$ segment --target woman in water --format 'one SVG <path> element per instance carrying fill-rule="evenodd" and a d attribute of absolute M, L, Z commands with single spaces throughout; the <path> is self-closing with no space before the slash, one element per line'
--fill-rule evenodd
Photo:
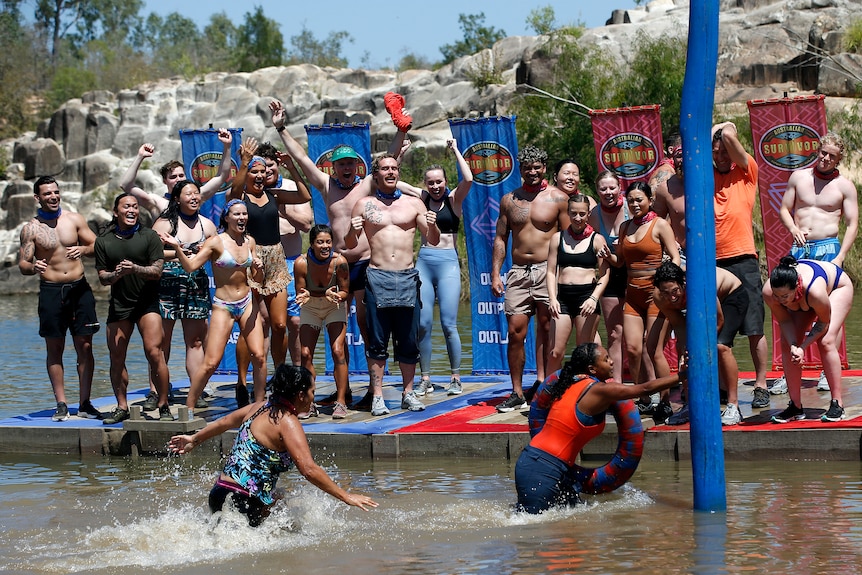
<path fill-rule="evenodd" d="M 603 253 L 606 245 L 604 238 L 595 232 L 588 223 L 589 205 L 587 197 L 578 192 L 570 196 L 568 202 L 568 213 L 571 223 L 568 228 L 553 236 L 550 240 L 546 281 L 549 295 L 549 306 L 551 314 L 551 350 L 547 368 L 549 374 L 561 368 L 566 352 L 566 348 L 574 323 L 577 345 L 594 341 L 598 326 L 599 302 L 610 278 L 610 267 L 604 258 L 599 258 L 598 253 Z M 600 278 L 596 279 L 597 267 Z"/>
<path fill-rule="evenodd" d="M 432 164 L 425 172 L 425 191 L 413 188 L 412 192 L 420 196 L 427 208 L 437 213 L 437 225 L 440 230 L 440 241 L 436 246 L 430 245 L 424 235 L 415 266 L 419 273 L 421 282 L 420 297 L 422 303 L 419 331 L 420 365 L 421 379 L 414 391 L 420 396 L 433 392 L 434 388 L 430 378 L 432 343 L 431 336 L 435 298 L 439 303 L 440 321 L 446 343 L 451 373 L 450 381 L 447 391 L 450 396 L 462 393 L 460 377 L 461 357 L 461 341 L 457 326 L 457 315 L 461 292 L 461 274 L 456 244 L 463 203 L 472 185 L 473 174 L 459 150 L 455 139 L 449 139 L 446 146 L 455 154 L 461 178 L 454 190 L 448 189 L 448 180 L 444 167 Z"/>
<path fill-rule="evenodd" d="M 160 282 L 160 311 L 164 333 L 163 349 L 166 363 L 170 360 L 172 334 L 177 318 L 181 321 L 186 349 L 185 367 L 189 379 L 205 357 L 203 345 L 207 334 L 207 323 L 211 307 L 208 275 L 202 268 L 190 273 L 184 270 L 173 247 L 165 251 L 165 262 Z M 202 199 L 200 189 L 196 183 L 188 180 L 181 180 L 174 185 L 170 194 L 167 207 L 153 224 L 153 230 L 160 234 L 168 234 L 176 239 L 181 250 L 188 256 L 198 252 L 202 244 L 217 233 L 215 223 L 199 214 Z M 158 398 L 152 390 L 144 403 L 143 410 L 155 409 Z M 197 407 L 207 407 L 206 402 L 200 397 Z"/>
<path fill-rule="evenodd" d="M 791 402 L 784 411 L 772 418 L 774 423 L 784 423 L 805 418 L 801 400 L 801 372 L 805 349 L 816 343 L 831 394 L 830 408 L 821 417 L 821 421 L 840 421 L 845 417 L 842 397 L 841 362 L 838 349 L 840 332 L 852 306 L 853 286 L 849 276 L 838 266 L 831 262 L 808 260 L 797 260 L 791 256 L 785 256 L 772 272 L 762 291 L 764 299 L 781 330 L 782 362 Z"/>
<path fill-rule="evenodd" d="M 224 350 L 235 322 L 239 323 L 240 331 L 246 338 L 252 355 L 253 375 L 256 401 L 262 401 L 265 395 L 266 377 L 266 366 L 262 328 L 259 313 L 258 300 L 252 296 L 249 284 L 255 277 L 259 282 L 263 276 L 263 264 L 255 255 L 255 241 L 245 233 L 248 216 L 246 205 L 241 200 L 231 200 L 225 206 L 220 222 L 224 232 L 207 239 L 196 254 L 190 257 L 182 250 L 176 237 L 164 233 L 160 235 L 165 244 L 176 249 L 176 254 L 186 272 L 192 272 L 200 268 L 208 261 L 212 262 L 213 278 L 216 286 L 204 358 L 193 374 L 186 403 L 189 408 L 193 409 L 206 384 L 217 368 L 224 354 Z"/>
<path fill-rule="evenodd" d="M 310 246 L 306 255 L 297 256 L 294 269 L 297 295 L 296 300 L 300 307 L 300 340 L 302 365 L 315 377 L 313 361 L 315 349 L 321 329 L 325 326 L 329 335 L 336 388 L 335 401 L 332 416 L 334 420 L 346 418 L 349 393 L 348 369 L 345 348 L 349 278 L 349 267 L 345 258 L 332 250 L 333 241 L 331 228 L 323 223 L 312 227 L 309 233 Z"/>
<path fill-rule="evenodd" d="M 577 346 L 559 376 L 549 376 L 536 394 L 537 400 L 545 394 L 549 394 L 552 402 L 543 427 L 532 437 L 528 446 L 524 448 L 516 464 L 515 479 L 519 509 L 535 515 L 555 506 L 578 502 L 578 474 L 573 467 L 582 448 L 604 430 L 606 411 L 617 401 L 626 400 L 668 389 L 678 383 L 684 372 L 637 385 L 626 385 L 612 379 L 613 361 L 603 347 L 595 343 L 586 343 Z M 530 424 L 534 428 L 534 413 L 531 408 Z"/>
<path fill-rule="evenodd" d="M 209 495 L 209 507 L 213 513 L 221 511 L 228 496 L 238 511 L 246 516 L 250 526 L 258 527 L 270 513 L 276 501 L 285 495 L 275 487 L 280 474 L 295 465 L 298 471 L 315 486 L 343 502 L 367 511 L 378 504 L 367 496 L 349 493 L 337 485 L 320 466 L 314 462 L 302 425 L 296 417 L 298 412 L 309 410 L 313 402 L 315 386 L 311 373 L 304 368 L 281 364 L 270 381 L 271 395 L 269 401 L 258 401 L 212 422 L 194 435 L 177 435 L 171 438 L 169 447 L 174 453 L 185 454 L 207 440 L 239 426 L 239 431 L 225 465 Z"/>

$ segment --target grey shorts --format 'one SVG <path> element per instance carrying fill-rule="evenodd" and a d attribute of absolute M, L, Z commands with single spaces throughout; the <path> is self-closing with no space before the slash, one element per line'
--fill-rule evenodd
<path fill-rule="evenodd" d="M 536 303 L 549 305 L 549 297 L 546 282 L 547 262 L 522 265 L 513 265 L 506 276 L 506 290 L 504 298 L 504 310 L 507 316 L 514 315 L 525 315 L 532 316 L 536 311 Z"/>

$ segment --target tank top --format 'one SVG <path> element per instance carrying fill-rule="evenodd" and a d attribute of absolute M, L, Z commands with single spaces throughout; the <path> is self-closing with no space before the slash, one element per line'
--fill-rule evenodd
<path fill-rule="evenodd" d="M 635 242 L 628 240 L 628 234 L 625 235 L 620 245 L 627 268 L 634 271 L 655 271 L 662 262 L 663 251 L 662 245 L 653 239 L 653 229 L 659 219 L 655 217 L 650 224 L 646 234 L 640 241 Z M 628 233 L 628 225 L 626 231 Z"/>
<path fill-rule="evenodd" d="M 620 236 L 612 234 L 612 228 L 608 229 L 600 212 L 598 219 L 599 227 L 599 232 L 605 239 L 610 249 L 613 251 L 615 250 L 614 243 L 618 238 Z M 628 221 L 630 217 L 627 204 L 625 201 L 620 209 L 623 210 L 624 217 L 624 221 Z M 598 210 L 601 210 L 601 206 L 599 206 Z"/>
<path fill-rule="evenodd" d="M 311 295 L 315 297 L 319 297 L 324 296 L 327 290 L 331 287 L 337 285 L 337 273 L 333 272 L 327 285 L 316 284 L 312 278 L 311 269 L 312 265 L 318 265 L 311 262 L 306 258 L 307 262 L 306 269 L 306 288 Z M 330 261 L 326 263 L 327 267 L 330 265 Z"/>
<path fill-rule="evenodd" d="M 250 200 L 247 194 L 243 193 L 243 200 L 247 207 L 248 215 L 247 231 L 255 240 L 258 246 L 272 246 L 280 243 L 278 206 L 275 196 L 266 189 L 264 193 L 268 200 L 266 204 L 259 206 Z"/>
<path fill-rule="evenodd" d="M 589 247 L 585 251 L 576 253 L 570 253 L 564 250 L 564 233 L 571 237 L 570 229 L 565 229 L 560 232 L 560 242 L 558 248 L 558 253 L 557 264 L 559 268 L 567 268 L 571 267 L 589 269 L 595 269 L 598 265 L 598 258 L 595 252 L 594 243 L 596 235 L 594 232 L 590 237 Z"/>
<path fill-rule="evenodd" d="M 442 199 L 442 204 L 440 209 L 437 213 L 436 225 L 441 233 L 457 233 L 460 225 L 460 219 L 455 213 L 451 205 L 448 190 Z M 429 194 L 425 200 L 425 205 L 427 209 L 431 210 L 430 204 L 431 198 Z"/>

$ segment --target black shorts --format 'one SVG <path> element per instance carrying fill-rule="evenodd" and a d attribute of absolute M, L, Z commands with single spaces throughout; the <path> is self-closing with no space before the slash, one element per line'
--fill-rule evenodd
<path fill-rule="evenodd" d="M 604 291 L 602 297 L 624 298 L 628 284 L 627 271 L 626 267 L 610 267 L 610 277 L 609 282 Z"/>
<path fill-rule="evenodd" d="M 349 292 L 352 293 L 366 289 L 366 273 L 370 260 L 360 260 L 348 264 L 349 268 Z"/>
<path fill-rule="evenodd" d="M 765 310 L 762 294 L 762 281 L 758 259 L 755 255 L 724 259 L 716 261 L 718 266 L 729 271 L 739 278 L 748 295 L 748 305 L 744 320 L 740 329 L 741 335 L 752 336 L 764 335 Z"/>
<path fill-rule="evenodd" d="M 95 306 L 95 300 L 92 290 L 84 277 L 76 281 L 68 283 L 59 283 L 44 281 L 40 282 L 40 286 L 38 302 L 38 313 L 40 322 L 39 335 L 44 338 L 65 338 L 67 330 L 74 336 L 87 336 L 95 334 L 99 329 Z"/>
<path fill-rule="evenodd" d="M 113 301 L 110 302 L 108 316 L 106 323 L 115 323 L 121 321 L 130 321 L 135 324 L 145 315 L 151 313 L 160 314 L 160 303 L 158 298 L 141 301 L 132 309 L 119 312 L 114 308 Z"/>
<path fill-rule="evenodd" d="M 212 513 L 221 512 L 225 501 L 229 495 L 234 506 L 241 514 L 246 516 L 248 523 L 251 527 L 258 527 L 269 514 L 269 506 L 265 504 L 259 499 L 241 491 L 241 488 L 237 489 L 232 489 L 226 486 L 227 484 L 219 481 L 218 480 L 209 493 L 208 504 Z"/>
<path fill-rule="evenodd" d="M 560 313 L 574 318 L 580 315 L 580 309 L 582 304 L 590 298 L 595 288 L 595 283 L 574 285 L 566 284 L 559 284 L 557 298 L 560 304 Z M 596 305 L 595 313 L 600 315 L 601 309 L 597 302 Z"/>
<path fill-rule="evenodd" d="M 748 293 L 742 285 L 726 296 L 720 303 L 724 321 L 722 328 L 717 337 L 717 343 L 729 347 L 733 347 L 735 335 L 740 332 L 746 316 L 749 305 Z"/>

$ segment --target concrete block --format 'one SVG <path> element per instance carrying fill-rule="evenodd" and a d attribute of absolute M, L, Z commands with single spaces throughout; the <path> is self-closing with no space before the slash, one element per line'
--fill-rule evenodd
<path fill-rule="evenodd" d="M 395 434 L 376 434 L 371 436 L 372 444 L 372 455 L 374 459 L 398 458 L 400 456 L 399 445 L 399 435 Z"/>
<path fill-rule="evenodd" d="M 107 438 L 103 429 L 83 428 L 79 430 L 80 446 L 80 453 L 83 455 L 103 455 L 107 453 Z"/>
<path fill-rule="evenodd" d="M 331 463 L 337 463 L 339 459 L 349 458 L 354 459 L 369 459 L 373 457 L 372 436 L 368 435 L 361 435 L 330 433 L 307 433 L 308 442 L 314 458 L 320 465 L 327 465 Z M 227 445 L 228 450 L 232 445 Z"/>

